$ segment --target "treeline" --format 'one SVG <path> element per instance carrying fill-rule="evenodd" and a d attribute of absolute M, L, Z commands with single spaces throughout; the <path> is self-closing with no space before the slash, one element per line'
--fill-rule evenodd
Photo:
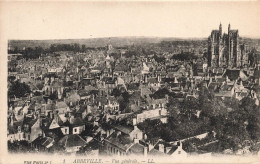
<path fill-rule="evenodd" d="M 33 47 L 28 47 L 22 50 L 21 50 L 16 47 L 13 49 L 8 51 L 9 54 L 14 54 L 21 53 L 22 55 L 23 56 L 19 56 L 18 61 L 20 58 L 31 59 L 37 59 L 42 54 L 59 52 L 60 51 L 71 51 L 76 53 L 79 52 L 85 52 L 89 50 L 104 50 L 107 48 L 105 47 L 95 47 L 97 48 L 90 47 L 86 47 L 86 45 L 74 44 L 52 44 L 49 48 L 45 49 L 41 48 L 43 47 L 39 47 L 31 48 Z"/>
<path fill-rule="evenodd" d="M 182 41 L 163 41 L 159 43 L 160 47 L 172 47 L 183 46 L 192 47 L 207 46 L 207 40 L 184 40 Z"/>
<path fill-rule="evenodd" d="M 181 53 L 173 55 L 171 58 L 171 59 L 184 61 L 187 60 L 191 60 L 199 58 L 193 53 L 189 52 L 181 52 Z"/>

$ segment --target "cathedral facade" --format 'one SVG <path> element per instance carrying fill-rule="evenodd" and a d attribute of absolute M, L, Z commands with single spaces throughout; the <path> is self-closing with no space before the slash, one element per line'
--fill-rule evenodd
<path fill-rule="evenodd" d="M 248 55 L 249 51 L 248 46 L 244 45 L 246 44 L 241 44 L 239 40 L 239 35 L 238 30 L 231 30 L 230 24 L 229 23 L 228 29 L 228 33 L 223 33 L 222 35 L 222 25 L 220 24 L 218 30 L 212 30 L 211 34 L 208 38 L 208 65 L 211 67 L 218 67 L 235 68 L 239 68 L 248 65 Z"/>

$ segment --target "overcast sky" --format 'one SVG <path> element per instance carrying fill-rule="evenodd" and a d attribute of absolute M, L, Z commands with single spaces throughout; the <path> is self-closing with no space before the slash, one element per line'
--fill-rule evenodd
<path fill-rule="evenodd" d="M 88 38 L 103 37 L 126 36 L 147 36 L 170 37 L 181 37 L 185 38 L 208 37 L 212 29 L 217 29 L 221 21 L 224 30 L 222 31 L 226 32 L 229 21 L 232 29 L 239 29 L 240 36 L 260 38 L 260 2 L 253 1 L 251 2 L 162 2 L 144 2 L 140 3 L 134 2 L 130 3 L 122 2 L 111 2 L 107 3 L 101 2 L 97 3 L 83 2 L 78 2 L 74 3 L 68 2 L 37 2 L 31 3 L 20 2 L 3 4 L 0 11 L 2 17 L 1 24 L 5 37 L 9 39 L 67 39 Z"/>

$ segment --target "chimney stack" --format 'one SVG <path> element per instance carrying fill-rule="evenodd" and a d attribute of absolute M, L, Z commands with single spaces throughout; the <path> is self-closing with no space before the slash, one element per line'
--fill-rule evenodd
<path fill-rule="evenodd" d="M 138 129 L 137 128 L 137 122 L 136 118 L 133 118 L 133 122 L 134 130 Z"/>
<path fill-rule="evenodd" d="M 10 119 L 10 124 L 12 127 L 14 122 L 13 118 L 13 114 L 11 114 Z"/>
<path fill-rule="evenodd" d="M 121 131 L 118 131 L 117 134 L 117 138 L 120 134 L 121 136 Z"/>
<path fill-rule="evenodd" d="M 108 129 L 106 132 L 106 137 L 109 137 L 110 135 L 110 131 Z"/>
<path fill-rule="evenodd" d="M 163 144 L 159 144 L 159 151 L 164 153 L 164 145 Z"/>
<path fill-rule="evenodd" d="M 147 147 L 144 147 L 144 157 L 147 157 L 148 149 Z"/>

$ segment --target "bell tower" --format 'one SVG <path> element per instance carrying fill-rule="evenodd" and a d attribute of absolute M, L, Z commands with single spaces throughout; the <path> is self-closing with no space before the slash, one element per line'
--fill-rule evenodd
<path fill-rule="evenodd" d="M 219 29 L 220 37 L 222 36 L 222 25 L 220 21 Z"/>

